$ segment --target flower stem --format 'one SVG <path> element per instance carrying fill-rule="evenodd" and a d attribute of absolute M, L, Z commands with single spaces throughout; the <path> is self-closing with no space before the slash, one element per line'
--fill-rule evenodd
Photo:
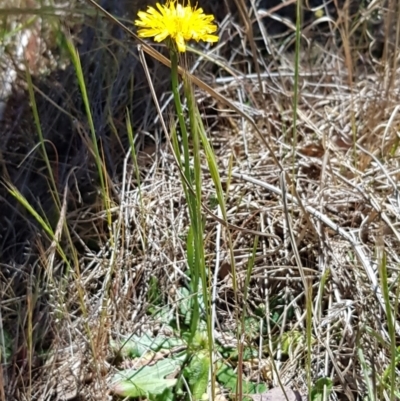
<path fill-rule="evenodd" d="M 190 166 L 189 139 L 179 92 L 178 65 L 178 53 L 172 45 L 170 46 L 171 68 L 171 76 L 172 90 L 182 139 L 184 160 L 184 172 L 187 182 L 183 182 L 185 194 L 188 203 L 191 225 L 188 236 L 188 255 L 189 253 L 193 256 L 193 260 L 188 260 L 191 278 L 192 298 L 192 312 L 190 326 L 190 338 L 189 343 L 192 343 L 198 328 L 199 316 L 199 304 L 198 293 L 199 289 L 200 265 L 203 260 L 202 253 L 203 249 L 198 249 L 203 245 L 199 238 L 202 234 L 202 229 L 201 218 L 199 218 L 199 211 L 200 205 L 198 201 L 198 184 L 196 187 L 195 193 L 193 193 L 193 179 Z M 178 157 L 179 147 L 176 139 L 175 146 Z M 196 184 L 199 177 L 195 175 L 194 179 Z M 193 252 L 189 252 L 190 248 Z"/>
<path fill-rule="evenodd" d="M 183 144 L 184 158 L 184 170 L 185 176 L 188 182 L 192 184 L 189 161 L 189 150 L 188 135 L 185 122 L 179 91 L 178 66 L 178 53 L 171 45 L 170 49 L 171 67 L 171 79 L 173 96 L 178 117 L 179 127 L 180 127 Z"/>

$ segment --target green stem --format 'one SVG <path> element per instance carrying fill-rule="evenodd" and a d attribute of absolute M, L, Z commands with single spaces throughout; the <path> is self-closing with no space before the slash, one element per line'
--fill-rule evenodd
<path fill-rule="evenodd" d="M 189 139 L 184 116 L 179 90 L 178 59 L 178 54 L 171 44 L 170 48 L 171 68 L 171 77 L 172 89 L 176 111 L 178 116 L 178 121 L 181 132 L 183 146 L 184 164 L 184 174 L 188 183 L 191 188 L 186 188 L 186 183 L 183 182 L 186 197 L 188 204 L 191 223 L 192 240 L 191 244 L 194 250 L 194 260 L 188 261 L 191 277 L 192 299 L 192 314 L 190 326 L 190 337 L 189 344 L 192 342 L 197 331 L 199 319 L 199 302 L 198 298 L 199 280 L 199 268 L 201 256 L 199 238 L 199 231 L 201 234 L 201 222 L 198 218 L 197 209 L 199 206 L 197 197 L 193 192 L 192 185 L 193 181 L 190 169 Z M 179 156 L 179 148 L 175 137 L 175 148 Z M 199 188 L 196 185 L 196 194 Z"/>
<path fill-rule="evenodd" d="M 208 350 L 210 361 L 213 362 L 213 339 L 211 313 L 212 308 L 211 301 L 211 297 L 209 294 L 209 287 L 206 263 L 205 259 L 204 240 L 204 226 L 202 208 L 202 182 L 201 159 L 201 139 L 203 127 L 200 121 L 200 116 L 194 96 L 194 92 L 190 80 L 184 77 L 184 92 L 187 102 L 189 116 L 191 137 L 193 146 L 193 163 L 195 191 L 195 215 L 194 213 L 195 230 L 194 234 L 196 258 L 195 259 L 196 283 L 195 283 L 197 290 L 199 287 L 199 280 L 201 280 L 203 300 L 204 304 L 208 339 Z M 215 399 L 215 390 L 214 370 L 211 362 L 210 368 L 211 380 L 211 399 Z"/>
<path fill-rule="evenodd" d="M 171 64 L 171 76 L 172 88 L 173 96 L 178 117 L 179 126 L 181 130 L 182 139 L 183 143 L 184 157 L 184 170 L 185 176 L 188 182 L 192 184 L 190 172 L 189 157 L 189 146 L 188 135 L 185 122 L 181 101 L 179 91 L 178 66 L 178 54 L 175 50 L 171 48 L 170 50 Z"/>

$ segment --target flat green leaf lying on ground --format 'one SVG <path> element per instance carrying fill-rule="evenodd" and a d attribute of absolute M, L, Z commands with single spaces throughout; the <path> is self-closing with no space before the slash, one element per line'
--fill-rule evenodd
<path fill-rule="evenodd" d="M 233 394 L 235 394 L 237 390 L 237 381 L 238 377 L 234 370 L 229 366 L 223 363 L 219 368 L 217 372 L 217 378 L 219 383 Z M 262 383 L 258 384 L 243 380 L 242 387 L 243 395 L 258 394 L 263 393 L 267 391 L 267 386 Z"/>
<path fill-rule="evenodd" d="M 178 379 L 165 377 L 174 375 L 180 368 L 184 357 L 179 358 L 170 358 L 164 359 L 151 366 L 146 366 L 140 369 L 128 369 L 120 372 L 115 375 L 112 381 L 112 392 L 123 397 L 129 397 L 133 398 L 140 397 L 154 398 L 154 396 L 160 395 L 169 388 L 171 388 L 176 385 Z"/>
<path fill-rule="evenodd" d="M 111 342 L 111 345 L 114 351 L 124 356 L 127 356 L 133 358 L 142 356 L 149 351 L 157 352 L 162 349 L 169 350 L 175 347 L 184 345 L 185 343 L 180 339 L 161 336 L 156 337 L 156 338 L 146 333 L 141 336 L 132 335 L 124 338 L 118 342 L 114 341 Z"/>
<path fill-rule="evenodd" d="M 316 381 L 314 386 L 311 391 L 311 400 L 314 401 L 321 401 L 324 399 L 328 399 L 330 394 L 332 390 L 333 384 L 331 379 L 329 378 L 323 377 L 321 378 L 320 378 Z M 326 393 L 324 397 L 324 387 Z"/>

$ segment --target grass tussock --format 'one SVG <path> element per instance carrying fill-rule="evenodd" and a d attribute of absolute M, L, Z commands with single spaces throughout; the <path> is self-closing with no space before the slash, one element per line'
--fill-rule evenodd
<path fill-rule="evenodd" d="M 127 397 L 163 400 L 261 398 L 269 389 L 280 387 L 312 400 L 394 400 L 399 398 L 399 218 L 399 65 L 400 15 L 396 1 L 337 3 L 337 9 L 312 3 L 306 12 L 291 1 L 292 12 L 278 4 L 238 5 L 230 7 L 231 14 L 207 1 L 203 8 L 218 15 L 220 42 L 212 47 L 197 47 L 188 52 L 185 91 L 189 82 L 194 91 L 195 109 L 190 96 L 182 97 L 183 114 L 190 118 L 188 142 L 182 137 L 184 118 L 177 124 L 170 87 L 167 53 L 162 45 L 136 47 L 137 41 L 122 25 L 130 29 L 138 4 L 107 9 L 120 20 L 105 18 L 92 3 L 78 4 L 71 12 L 77 22 L 72 24 L 63 5 L 35 4 L 35 13 L 4 9 L 3 72 L 14 71 L 4 104 L 0 128 L 0 223 L 0 400 L 102 400 Z M 37 41 L 47 40 L 49 63 L 39 71 L 32 69 L 25 50 L 24 57 L 4 44 L 18 33 L 10 18 L 21 21 L 20 32 L 36 32 Z"/>

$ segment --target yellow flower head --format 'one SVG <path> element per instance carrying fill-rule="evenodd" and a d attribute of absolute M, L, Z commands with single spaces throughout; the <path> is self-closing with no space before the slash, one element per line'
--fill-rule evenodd
<path fill-rule="evenodd" d="M 138 18 L 134 24 L 140 27 L 138 33 L 139 37 L 154 37 L 155 42 L 160 42 L 169 37 L 175 42 L 179 52 L 186 52 L 186 42 L 192 39 L 197 41 L 218 42 L 218 36 L 212 34 L 217 30 L 217 26 L 212 22 L 215 16 L 204 14 L 203 9 L 190 6 L 190 1 L 186 7 L 178 3 L 176 5 L 176 0 L 167 0 L 167 5 L 156 4 L 156 8 L 149 6 L 146 12 L 138 12 Z"/>

